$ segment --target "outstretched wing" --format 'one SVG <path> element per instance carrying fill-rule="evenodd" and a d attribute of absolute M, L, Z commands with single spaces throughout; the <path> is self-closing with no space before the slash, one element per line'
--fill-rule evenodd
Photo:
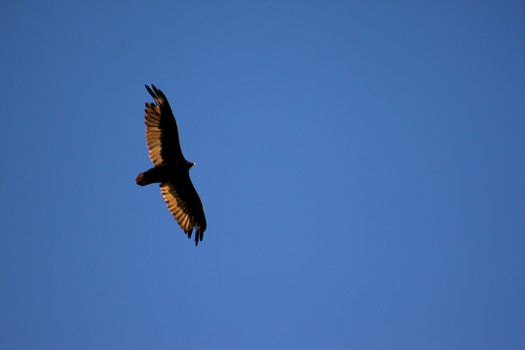
<path fill-rule="evenodd" d="M 174 116 L 166 97 L 162 91 L 153 85 L 150 89 L 146 84 L 146 88 L 154 100 L 154 103 L 146 103 L 145 115 L 146 133 L 146 140 L 150 158 L 155 166 L 173 164 L 185 161 L 179 141 L 178 130 Z"/>
<path fill-rule="evenodd" d="M 190 179 L 188 170 L 180 174 L 172 181 L 165 182 L 160 185 L 162 195 L 171 213 L 180 226 L 188 236 L 190 238 L 195 227 L 195 244 L 197 245 L 199 241 L 202 241 L 204 232 L 206 229 L 206 221 L 201 201 Z"/>

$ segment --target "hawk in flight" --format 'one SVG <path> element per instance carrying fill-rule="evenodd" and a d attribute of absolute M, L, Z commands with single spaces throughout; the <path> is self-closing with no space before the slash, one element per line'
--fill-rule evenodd
<path fill-rule="evenodd" d="M 195 229 L 195 242 L 196 246 L 203 239 L 203 235 L 206 228 L 206 220 L 201 201 L 190 179 L 189 170 L 195 163 L 187 161 L 183 156 L 179 140 L 177 124 L 167 99 L 163 92 L 152 84 L 151 88 L 146 85 L 146 89 L 153 98 L 153 103 L 146 102 L 145 116 L 146 134 L 146 142 L 150 158 L 154 167 L 137 175 L 136 184 L 143 186 L 154 183 L 160 183 L 160 189 L 169 211 L 190 239 Z"/>

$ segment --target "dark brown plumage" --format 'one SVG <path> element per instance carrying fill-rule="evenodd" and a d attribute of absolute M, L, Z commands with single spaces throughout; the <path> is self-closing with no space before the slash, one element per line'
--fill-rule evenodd
<path fill-rule="evenodd" d="M 154 103 L 146 103 L 145 115 L 146 133 L 146 141 L 150 159 L 153 163 L 154 167 L 138 175 L 135 182 L 142 186 L 159 182 L 162 195 L 172 215 L 190 239 L 195 228 L 195 242 L 196 246 L 203 239 L 203 235 L 206 228 L 206 221 L 201 201 L 189 177 L 189 169 L 195 164 L 184 159 L 179 141 L 178 130 L 174 116 L 166 97 L 161 90 L 152 85 L 150 89 L 146 84 L 146 88 L 154 100 Z"/>

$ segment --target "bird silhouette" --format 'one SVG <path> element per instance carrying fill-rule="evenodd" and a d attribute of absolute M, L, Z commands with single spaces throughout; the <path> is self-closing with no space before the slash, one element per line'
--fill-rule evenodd
<path fill-rule="evenodd" d="M 195 229 L 195 242 L 196 246 L 202 239 L 207 225 L 202 203 L 190 179 L 189 170 L 196 164 L 186 160 L 183 156 L 179 140 L 178 129 L 175 118 L 167 99 L 163 92 L 152 84 L 150 89 L 146 84 L 146 89 L 154 99 L 154 103 L 146 102 L 145 116 L 146 134 L 146 142 L 150 158 L 154 167 L 138 175 L 135 182 L 142 187 L 154 183 L 160 183 L 160 190 L 169 210 L 184 232 L 191 238 Z"/>

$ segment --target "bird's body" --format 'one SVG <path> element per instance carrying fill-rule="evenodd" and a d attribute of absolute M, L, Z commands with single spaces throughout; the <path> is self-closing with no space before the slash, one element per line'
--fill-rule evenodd
<path fill-rule="evenodd" d="M 150 157 L 155 167 L 137 175 L 136 183 L 142 186 L 154 183 L 160 183 L 161 192 L 170 212 L 190 239 L 195 228 L 195 243 L 201 242 L 206 226 L 206 221 L 201 201 L 189 177 L 189 170 L 195 163 L 187 161 L 184 157 L 180 146 L 176 121 L 166 98 L 162 92 L 152 84 L 152 88 L 146 86 L 147 90 L 154 99 L 155 103 L 146 103 L 145 117 L 146 131 L 146 141 Z"/>
<path fill-rule="evenodd" d="M 194 164 L 190 162 L 185 163 L 172 165 L 164 165 L 156 166 L 152 168 L 145 172 L 139 174 L 136 179 L 136 183 L 142 186 L 154 183 L 161 183 L 169 181 L 177 181 L 177 177 L 179 177 L 186 172 L 189 177 L 189 170 Z"/>

